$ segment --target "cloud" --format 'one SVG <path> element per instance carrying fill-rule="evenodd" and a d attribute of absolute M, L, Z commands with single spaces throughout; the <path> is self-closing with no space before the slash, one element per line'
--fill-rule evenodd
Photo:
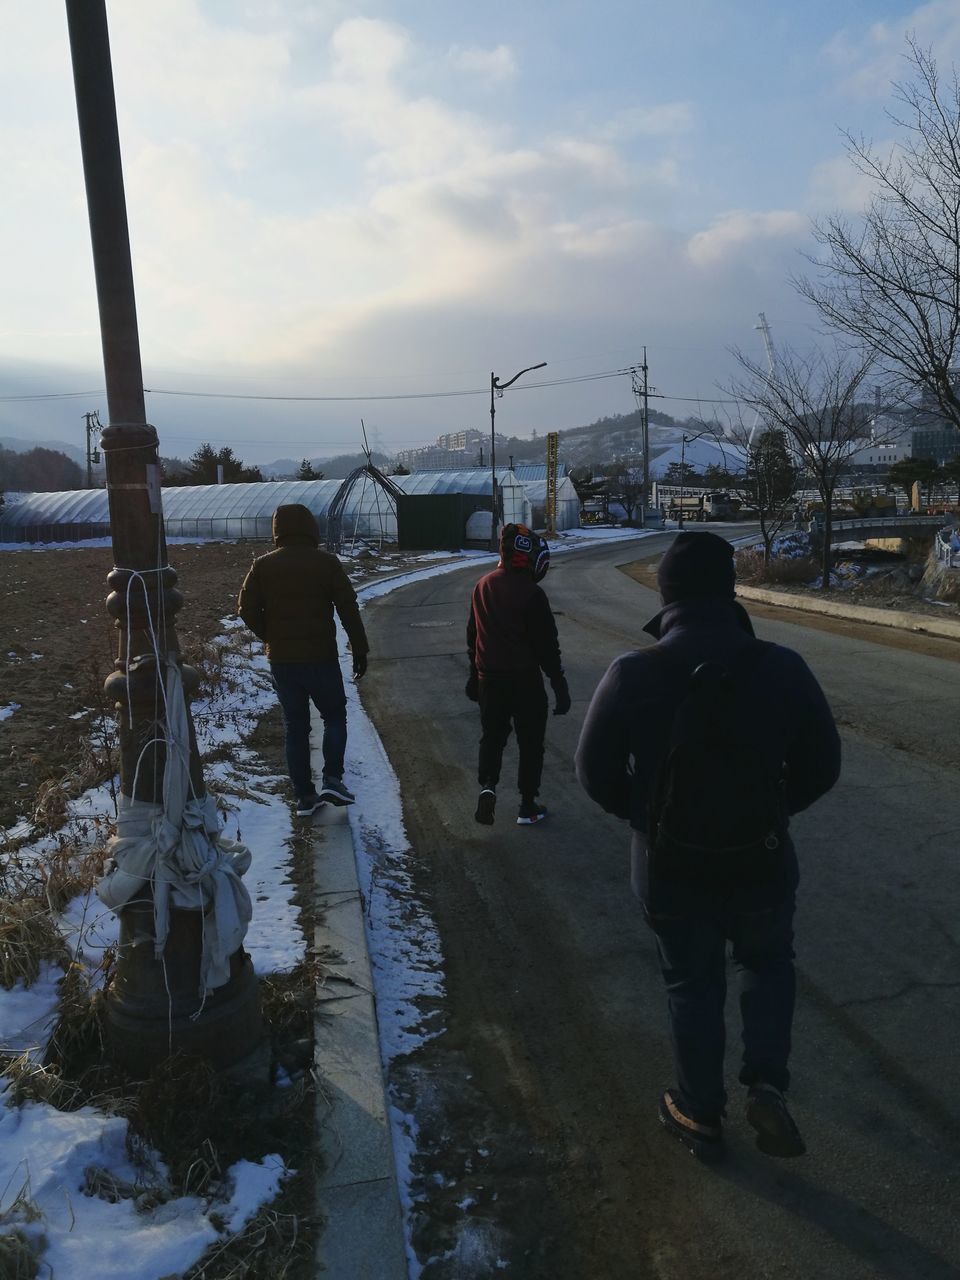
<path fill-rule="evenodd" d="M 476 46 L 464 47 L 453 45 L 449 52 L 449 60 L 454 69 L 476 75 L 491 83 L 501 83 L 514 77 L 517 72 L 516 60 L 512 49 L 504 44 L 499 44 L 493 49 L 484 49 Z"/>
<path fill-rule="evenodd" d="M 754 212 L 740 210 L 727 213 L 716 219 L 710 227 L 693 235 L 688 242 L 687 251 L 692 262 L 701 267 L 714 265 L 755 246 L 758 241 L 789 238 L 796 241 L 805 237 L 809 229 L 808 219 L 799 212 L 790 210 Z"/>
<path fill-rule="evenodd" d="M 810 197 L 813 207 L 818 210 L 835 211 L 852 214 L 862 212 L 867 206 L 876 187 L 872 179 L 858 170 L 844 153 L 822 162 L 815 167 L 810 176 Z M 892 150 L 893 142 L 885 141 L 877 144 L 877 152 L 883 156 Z"/>
<path fill-rule="evenodd" d="M 888 21 L 876 22 L 863 31 L 840 30 L 823 48 L 822 57 L 838 73 L 840 87 L 853 96 L 866 99 L 890 97 L 892 83 L 912 78 L 909 64 L 902 56 L 907 52 L 906 39 L 908 34 L 914 37 L 921 48 L 931 47 L 942 68 L 960 59 L 960 9 L 955 0 L 932 0 L 901 16 L 895 24 Z"/>
<path fill-rule="evenodd" d="M 688 102 L 649 103 L 597 120 L 596 96 L 573 102 L 563 122 L 546 127 L 471 91 L 469 111 L 450 77 L 451 62 L 466 55 L 480 77 L 508 67 L 512 50 L 435 47 L 403 26 L 373 18 L 341 17 L 346 6 L 281 4 L 277 22 L 264 22 L 252 0 L 221 29 L 195 0 L 170 0 L 170 30 L 148 6 L 119 6 L 112 16 L 127 194 L 145 371 L 153 386 L 159 369 L 178 371 L 158 385 L 178 385 L 190 374 L 209 389 L 213 370 L 227 371 L 222 383 L 274 382 L 278 390 L 364 387 L 430 389 L 448 375 L 459 385 L 480 385 L 491 368 L 546 359 L 581 372 L 587 353 L 614 351 L 606 359 L 625 364 L 644 342 L 682 353 L 657 376 L 676 391 L 690 389 L 693 347 L 700 389 L 708 394 L 716 376 L 709 327 L 722 331 L 721 351 L 769 300 L 781 286 L 806 220 L 791 212 L 732 212 L 692 236 L 663 228 L 651 213 L 691 197 L 685 162 L 695 113 Z M 22 127 L 0 120 L 18 178 L 0 209 L 8 244 L 22 244 L 29 219 L 31 253 L 10 253 L 5 278 L 5 351 L 98 363 L 99 339 L 69 71 L 62 38 L 44 47 L 45 72 L 25 100 L 42 99 Z M 587 387 L 517 413 L 509 429 L 575 424 L 601 412 L 632 408 L 629 391 Z M 415 409 L 392 404 L 380 417 L 387 438 L 395 422 L 427 439 L 451 419 L 450 403 Z M 177 407 L 188 429 L 197 403 Z M 0 51 L 0 72 L 15 61 Z M 322 14 L 312 25 L 302 10 Z"/>
<path fill-rule="evenodd" d="M 334 73 L 337 80 L 382 83 L 408 59 L 411 49 L 411 42 L 406 30 L 396 25 L 379 19 L 355 18 L 341 23 L 333 33 L 331 44 L 335 60 Z"/>

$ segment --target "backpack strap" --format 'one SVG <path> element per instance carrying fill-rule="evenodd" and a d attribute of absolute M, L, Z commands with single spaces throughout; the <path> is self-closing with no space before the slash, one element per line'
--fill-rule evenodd
<path fill-rule="evenodd" d="M 716 660 L 732 675 L 742 674 L 754 669 L 759 665 L 765 655 L 776 646 L 772 642 L 751 638 L 732 658 L 724 661 Z M 690 677 L 701 663 L 691 668 L 686 660 L 682 660 L 669 652 L 669 648 L 657 644 L 644 651 L 652 655 L 659 655 L 656 660 L 668 663 L 675 672 L 683 671 Z M 707 657 L 704 662 L 714 661 Z"/>

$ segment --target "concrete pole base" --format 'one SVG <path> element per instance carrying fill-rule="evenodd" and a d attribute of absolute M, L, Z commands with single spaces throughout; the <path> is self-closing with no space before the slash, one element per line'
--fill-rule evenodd
<path fill-rule="evenodd" d="M 146 1077 L 158 1063 L 180 1052 L 200 1057 L 219 1070 L 237 1065 L 256 1053 L 266 1039 L 259 1003 L 259 987 L 250 956 L 240 948 L 230 959 L 230 980 L 202 1000 L 199 990 L 201 918 L 198 912 L 174 910 L 164 956 L 159 961 L 154 957 L 152 903 L 136 903 L 121 912 L 120 956 L 116 974 L 106 996 L 106 1029 L 111 1057 L 136 1077 Z"/>

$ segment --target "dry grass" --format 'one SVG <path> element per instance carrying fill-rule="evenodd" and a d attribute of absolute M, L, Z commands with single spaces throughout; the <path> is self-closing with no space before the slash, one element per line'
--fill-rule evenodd
<path fill-rule="evenodd" d="M 764 565 L 762 551 L 748 548 L 738 552 L 736 556 L 736 572 L 738 581 L 758 585 L 802 585 L 811 583 L 818 576 L 819 566 L 815 558 L 806 556 L 793 558 L 783 557 L 772 557 L 768 564 Z"/>
<path fill-rule="evenodd" d="M 0 1056 L 0 1067 L 13 1104 L 36 1100 L 68 1112 L 89 1105 L 127 1119 L 129 1155 L 144 1176 L 133 1189 L 103 1170 L 91 1170 L 89 1192 L 106 1199 L 129 1198 L 145 1210 L 165 1198 L 187 1194 L 216 1197 L 226 1194 L 226 1170 L 239 1159 L 255 1160 L 277 1151 L 297 1173 L 285 1180 L 274 1203 L 257 1214 L 239 1235 L 220 1241 L 189 1273 L 192 1280 L 282 1280 L 315 1275 L 314 1081 L 311 1069 L 315 986 L 321 975 L 320 961 L 307 959 L 291 974 L 272 975 L 262 982 L 262 1004 L 277 1061 L 294 1080 L 288 1088 L 247 1084 L 217 1073 L 199 1060 L 180 1057 L 159 1065 L 147 1081 L 133 1080 L 113 1066 L 105 1049 L 102 984 L 108 987 L 114 956 L 104 955 L 105 985 L 71 959 L 56 919 L 71 900 L 89 892 L 101 877 L 112 820 L 71 818 L 71 802 L 89 788 L 116 783 L 116 726 L 102 694 L 103 670 L 92 660 L 81 684 L 73 667 L 69 712 L 80 702 L 90 713 L 76 732 L 67 722 L 55 742 L 29 740 L 30 761 L 19 753 L 18 772 L 5 778 L 5 800 L 28 818 L 23 831 L 6 841 L 0 860 L 0 983 L 34 982 L 47 958 L 64 966 L 58 1022 L 42 1062 L 27 1054 Z M 213 720 L 228 720 L 240 676 L 221 645 L 207 642 L 198 630 L 191 661 L 202 670 Z M 29 1220 L 24 1203 L 16 1220 L 0 1220 L 0 1278 L 32 1280 L 38 1275 L 35 1246 L 14 1225 Z M 250 744 L 280 773 L 285 772 L 275 710 Z M 310 870 L 307 846 L 292 843 L 299 903 L 307 923 Z M 39 859 L 30 847 L 41 834 L 52 847 Z M 170 1172 L 163 1186 L 155 1174 L 155 1151 Z M 229 610 L 210 604 L 210 628 Z M 57 704 L 58 674 L 51 668 L 51 704 Z M 56 713 L 42 710 L 44 727 Z"/>
<path fill-rule="evenodd" d="M 184 1280 L 303 1280 L 316 1274 L 312 1242 L 304 1237 L 304 1228 L 316 1226 L 296 1213 L 281 1213 L 272 1208 L 264 1208 L 249 1220 L 241 1231 L 211 1248 L 200 1262 L 185 1274 Z"/>
<path fill-rule="evenodd" d="M 0 1276 L 5 1280 L 35 1280 L 39 1275 L 39 1264 L 34 1242 L 20 1230 L 3 1231 L 2 1218 L 0 1218 Z"/>
<path fill-rule="evenodd" d="M 89 1104 L 91 1100 L 87 1092 L 75 1081 L 65 1079 L 59 1067 L 40 1064 L 28 1054 L 0 1057 L 0 1069 L 9 1083 L 9 1096 L 14 1105 L 18 1106 L 25 1102 L 45 1103 L 61 1111 L 68 1112 Z"/>
<path fill-rule="evenodd" d="M 47 1062 L 59 1065 L 70 1077 L 78 1077 L 83 1069 L 102 1062 L 105 1048 L 102 992 L 94 988 L 91 977 L 83 965 L 73 962 L 68 968 L 60 987 L 59 1017 L 48 1047 L 46 1057 Z M 104 959 L 106 965 L 112 969 L 113 953 Z"/>
<path fill-rule="evenodd" d="M 38 978 L 42 964 L 47 961 L 66 966 L 69 960 L 68 950 L 44 899 L 32 898 L 0 898 L 0 985 L 9 991 L 18 981 L 29 987 Z"/>

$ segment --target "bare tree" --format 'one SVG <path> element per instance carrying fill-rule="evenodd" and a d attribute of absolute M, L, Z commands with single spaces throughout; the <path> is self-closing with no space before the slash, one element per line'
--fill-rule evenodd
<path fill-rule="evenodd" d="M 825 591 L 829 585 L 834 497 L 840 475 L 847 469 L 849 458 L 862 443 L 865 416 L 857 408 L 857 395 L 873 363 L 872 356 L 858 358 L 838 348 L 831 352 L 816 350 L 805 356 L 781 348 L 775 369 L 771 371 L 735 349 L 733 353 L 744 375 L 729 388 L 734 398 L 757 412 L 767 431 L 782 431 L 791 445 L 797 466 L 808 471 L 823 503 L 822 584 Z"/>
<path fill-rule="evenodd" d="M 609 495 L 623 507 L 626 521 L 633 522 L 635 513 L 643 497 L 643 466 L 622 457 L 616 459 L 605 468 L 609 483 Z"/>
<path fill-rule="evenodd" d="M 728 429 L 728 438 L 743 460 L 741 472 L 728 474 L 728 488 L 746 508 L 757 513 L 763 544 L 764 565 L 769 564 L 773 542 L 789 520 L 796 504 L 796 493 L 802 468 L 798 462 L 796 449 L 782 427 L 756 427 L 746 424 L 741 418 Z"/>
<path fill-rule="evenodd" d="M 913 78 L 893 85 L 896 108 L 887 113 L 901 135 L 890 155 L 881 155 L 868 140 L 845 133 L 847 154 L 854 168 L 874 183 L 874 193 L 864 214 L 854 221 L 835 214 L 816 223 L 815 234 L 825 253 L 813 262 L 820 269 L 815 277 L 794 280 L 798 290 L 814 304 L 829 327 L 872 354 L 905 399 L 918 389 L 927 403 L 935 403 L 949 421 L 960 427 L 960 402 L 954 369 L 960 341 L 960 85 L 954 68 L 948 83 L 941 83 L 934 56 L 909 38 L 906 58 Z"/>

